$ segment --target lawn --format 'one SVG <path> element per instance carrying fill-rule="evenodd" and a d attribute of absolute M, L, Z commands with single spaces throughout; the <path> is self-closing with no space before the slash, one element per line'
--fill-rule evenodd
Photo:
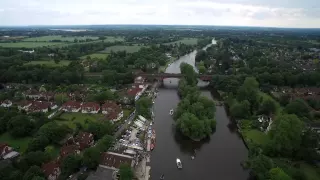
<path fill-rule="evenodd" d="M 131 53 L 139 51 L 142 47 L 146 47 L 142 45 L 141 46 L 137 45 L 127 46 L 116 45 L 118 46 L 112 46 L 108 47 L 104 50 L 101 52 L 106 53 L 110 53 L 112 51 L 116 52 L 119 51 L 126 51 L 127 53 Z"/>
<path fill-rule="evenodd" d="M 305 164 L 301 164 L 300 168 L 305 174 L 308 180 L 319 180 L 320 178 L 320 173 L 319 175 L 320 169 L 312 166 L 308 164 L 304 163 Z"/>
<path fill-rule="evenodd" d="M 63 113 L 60 117 L 61 119 L 65 119 L 63 120 L 57 120 L 55 121 L 59 124 L 65 124 L 72 129 L 75 129 L 76 127 L 76 123 L 80 123 L 83 127 L 87 127 L 87 123 L 90 121 L 96 121 L 103 118 L 103 114 L 92 114 L 74 113 Z"/>
<path fill-rule="evenodd" d="M 265 135 L 265 133 L 258 130 L 253 129 L 251 130 L 244 130 L 242 134 L 244 135 L 246 141 L 253 142 L 254 144 L 258 144 L 263 146 L 267 144 L 268 144 L 269 139 L 267 135 L 266 133 Z"/>
<path fill-rule="evenodd" d="M 181 43 L 189 45 L 196 45 L 197 43 L 197 38 L 184 38 L 181 40 L 168 43 L 164 43 L 164 45 L 167 45 L 174 44 L 172 45 L 176 44 L 180 44 Z"/>
<path fill-rule="evenodd" d="M 2 143 L 6 143 L 12 147 L 14 148 L 21 153 L 24 153 L 26 150 L 28 146 L 29 141 L 33 138 L 29 137 L 19 138 L 13 138 L 8 132 L 3 134 L 0 137 L 0 142 Z"/>
<path fill-rule="evenodd" d="M 93 53 L 95 54 L 91 54 L 80 57 L 80 59 L 86 59 L 88 55 L 89 56 L 91 57 L 91 59 L 97 58 L 98 59 L 104 59 L 105 60 L 108 55 L 109 54 L 97 53 Z"/>
<path fill-rule="evenodd" d="M 62 42 L 19 42 L 13 43 L 13 42 L 11 43 L 0 43 L 0 47 L 9 48 L 33 48 L 46 46 L 50 46 L 61 45 L 66 44 Z"/>
<path fill-rule="evenodd" d="M 89 36 L 70 36 L 62 37 L 61 35 L 57 35 L 55 36 L 45 36 L 29 38 L 24 39 L 23 41 L 32 42 L 43 41 L 41 42 L 45 41 L 48 42 L 54 40 L 59 40 L 63 41 L 74 42 L 75 39 L 82 40 L 90 39 L 93 40 L 97 40 L 98 38 L 99 37 Z"/>
<path fill-rule="evenodd" d="M 58 63 L 54 63 L 56 62 L 52 60 L 48 61 L 42 60 L 44 61 L 32 61 L 24 64 L 27 65 L 44 65 L 54 67 L 68 66 L 69 65 L 71 61 L 66 60 L 62 60 Z"/>

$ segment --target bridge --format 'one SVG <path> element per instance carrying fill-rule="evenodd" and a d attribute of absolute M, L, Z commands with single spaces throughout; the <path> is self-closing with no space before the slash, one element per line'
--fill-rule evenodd
<path fill-rule="evenodd" d="M 136 77 L 140 76 L 144 78 L 152 78 L 156 79 L 161 80 L 168 78 L 180 78 L 185 76 L 182 74 L 166 73 L 153 73 L 155 74 L 149 73 L 139 73 L 135 75 L 137 76 Z M 212 75 L 203 75 L 199 74 L 198 77 L 200 79 L 204 81 L 210 81 L 212 79 Z"/>

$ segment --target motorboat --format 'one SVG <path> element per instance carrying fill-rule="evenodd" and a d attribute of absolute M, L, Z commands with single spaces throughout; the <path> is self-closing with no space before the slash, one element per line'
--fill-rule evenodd
<path fill-rule="evenodd" d="M 191 156 L 192 161 L 195 157 L 193 156 Z"/>
<path fill-rule="evenodd" d="M 174 110 L 172 108 L 169 113 L 171 115 L 173 115 Z"/>
<path fill-rule="evenodd" d="M 162 174 L 160 178 L 160 180 L 164 180 L 164 174 Z"/>
<path fill-rule="evenodd" d="M 182 169 L 182 164 L 180 159 L 178 158 L 177 157 L 176 162 L 178 169 Z"/>

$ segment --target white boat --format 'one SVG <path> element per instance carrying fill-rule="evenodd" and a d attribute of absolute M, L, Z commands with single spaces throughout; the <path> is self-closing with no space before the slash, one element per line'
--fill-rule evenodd
<path fill-rule="evenodd" d="M 178 169 L 182 169 L 182 165 L 181 160 L 177 158 L 176 161 L 176 162 Z"/>
<path fill-rule="evenodd" d="M 173 111 L 174 112 L 172 108 L 169 113 L 171 115 L 173 115 Z"/>

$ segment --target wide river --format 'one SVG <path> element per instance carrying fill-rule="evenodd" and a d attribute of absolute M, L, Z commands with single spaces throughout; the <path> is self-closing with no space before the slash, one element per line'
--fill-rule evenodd
<path fill-rule="evenodd" d="M 248 152 L 245 146 L 235 130 L 234 125 L 227 116 L 225 108 L 221 106 L 216 106 L 216 118 L 217 122 L 216 131 L 207 139 L 200 142 L 196 142 L 189 140 L 176 131 L 173 125 L 173 120 L 169 114 L 170 109 L 175 109 L 180 100 L 177 94 L 178 79 L 164 79 L 164 87 L 160 88 L 154 106 L 155 120 L 154 127 L 156 131 L 156 145 L 151 156 L 151 180 L 158 180 L 163 173 L 166 180 L 245 180 L 249 178 L 249 173 L 241 168 L 240 163 L 247 159 Z M 196 51 L 182 57 L 170 65 L 165 71 L 169 73 L 180 73 L 179 65 L 183 62 L 188 63 L 194 66 Z M 176 158 L 180 158 L 183 165 L 183 170 L 178 170 L 176 166 Z M 202 94 L 212 99 L 210 91 L 202 91 Z M 194 153 L 194 149 L 197 152 L 194 160 L 190 159 Z M 200 85 L 204 85 L 203 81 Z M 214 39 L 212 44 L 215 44 Z"/>

